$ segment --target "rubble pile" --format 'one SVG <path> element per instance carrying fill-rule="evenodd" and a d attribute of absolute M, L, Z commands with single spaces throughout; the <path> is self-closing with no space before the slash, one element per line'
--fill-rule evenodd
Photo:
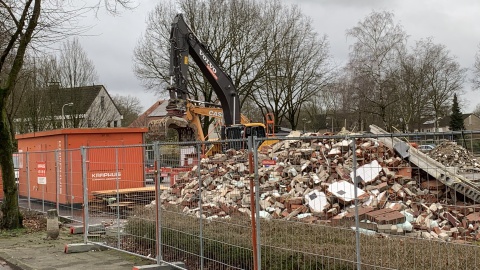
<path fill-rule="evenodd" d="M 260 187 L 260 217 L 268 219 L 278 219 L 295 220 L 311 223 L 323 223 L 339 226 L 353 226 L 355 219 L 354 210 L 355 194 L 359 199 L 360 228 L 365 231 L 398 234 L 412 233 L 424 238 L 435 238 L 447 240 L 463 237 L 462 239 L 480 239 L 480 224 L 479 207 L 455 204 L 456 194 L 439 181 L 423 176 L 406 161 L 397 156 L 395 152 L 376 139 L 364 138 L 355 140 L 355 153 L 352 149 L 353 141 L 349 140 L 306 138 L 307 139 L 281 141 L 271 147 L 271 152 L 267 154 L 259 154 L 257 167 Z M 249 171 L 248 155 L 242 151 L 230 151 L 203 159 L 199 164 L 178 178 L 176 184 L 161 194 L 162 203 L 180 206 L 185 213 L 200 216 L 198 197 L 202 197 L 202 216 L 208 219 L 226 218 L 240 213 L 251 217 L 250 204 L 250 183 L 253 178 Z M 356 163 L 355 173 L 353 169 L 354 154 Z M 359 186 L 355 187 L 353 179 L 357 180 Z"/>
<path fill-rule="evenodd" d="M 461 146 L 453 142 L 449 141 L 445 141 L 440 144 L 428 153 L 429 156 L 434 159 L 446 166 L 458 168 L 458 173 L 469 173 L 480 172 L 480 165 L 477 161 L 473 154 Z"/>

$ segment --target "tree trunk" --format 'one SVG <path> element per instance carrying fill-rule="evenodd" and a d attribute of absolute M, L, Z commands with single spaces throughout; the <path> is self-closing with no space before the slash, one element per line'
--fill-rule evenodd
<path fill-rule="evenodd" d="M 2 142 L 2 146 L 0 149 L 0 165 L 2 169 L 3 188 L 4 196 L 3 202 L 1 206 L 1 209 L 3 216 L 0 222 L 0 228 L 5 229 L 13 229 L 22 227 L 22 217 L 19 210 L 18 201 L 18 193 L 15 178 L 13 160 L 13 142 L 6 110 L 4 99 L 0 103 L 0 112 L 1 116 L 0 121 L 0 141 Z"/>
<path fill-rule="evenodd" d="M 19 210 L 18 199 L 18 193 L 15 178 L 13 162 L 13 135 L 11 134 L 10 123 L 7 117 L 6 103 L 14 87 L 24 62 L 25 53 L 35 31 L 41 11 L 41 4 L 42 0 L 27 0 L 25 3 L 20 19 L 13 24 L 17 27 L 10 39 L 2 54 L 0 58 L 0 72 L 6 67 L 5 60 L 9 55 L 14 57 L 6 81 L 0 90 L 0 165 L 2 169 L 4 200 L 1 206 L 1 210 L 3 214 L 2 220 L 0 222 L 0 228 L 7 229 L 13 229 L 22 227 L 22 217 Z M 18 44 L 13 54 L 12 51 L 16 43 Z M 30 6 L 33 2 L 33 7 Z"/>

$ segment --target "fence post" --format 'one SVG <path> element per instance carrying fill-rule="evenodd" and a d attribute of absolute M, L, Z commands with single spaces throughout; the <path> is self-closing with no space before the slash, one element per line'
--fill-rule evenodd
<path fill-rule="evenodd" d="M 356 139 L 357 138 L 353 137 L 352 142 L 353 164 L 353 175 L 354 191 L 355 213 L 355 228 L 356 248 L 357 270 L 361 270 L 361 264 L 360 243 L 359 220 L 358 205 L 358 197 L 357 195 L 358 181 L 356 173 L 357 166 L 356 153 Z"/>
<path fill-rule="evenodd" d="M 257 141 L 257 137 L 255 136 L 253 140 L 253 158 L 254 170 L 255 192 L 255 213 L 257 217 L 259 217 L 256 221 L 256 229 L 257 247 L 257 264 L 258 270 L 261 270 L 261 250 L 260 227 L 260 204 L 259 206 L 260 198 L 260 190 L 258 170 L 258 148 L 262 141 Z"/>
<path fill-rule="evenodd" d="M 162 235 L 161 205 L 160 197 L 161 189 L 161 183 L 160 179 L 161 175 L 160 170 L 160 145 L 158 141 L 155 141 L 153 147 L 154 152 L 155 168 L 154 166 L 155 172 L 155 202 L 156 212 L 156 251 L 157 255 L 156 258 L 156 262 L 159 266 L 163 262 L 162 255 L 162 238 L 161 233 Z"/>
<path fill-rule="evenodd" d="M 66 178 L 66 182 L 70 181 L 69 185 L 68 182 L 67 184 L 70 188 L 70 200 L 71 212 L 70 216 L 71 216 L 73 220 L 74 216 L 74 203 L 75 199 L 73 191 L 74 190 L 73 187 L 74 183 L 73 178 L 73 170 L 74 172 L 73 165 L 73 152 L 70 152 L 70 159 L 69 165 L 70 163 L 70 168 L 69 177 Z M 67 176 L 67 173 L 66 174 Z"/>
<path fill-rule="evenodd" d="M 115 166 L 116 190 L 117 216 L 117 248 L 121 249 L 120 248 L 120 244 L 121 240 L 120 233 L 120 223 L 120 205 L 119 186 L 119 179 L 118 175 L 119 171 L 118 158 L 118 147 L 116 147 L 115 150 Z"/>
<path fill-rule="evenodd" d="M 200 269 L 203 270 L 204 268 L 204 257 L 203 236 L 203 217 L 202 196 L 202 188 L 203 184 L 201 174 L 200 162 L 201 156 L 201 148 L 199 143 L 196 144 L 197 158 L 197 174 L 199 186 L 199 199 L 198 204 L 200 213 L 199 226 L 200 254 Z"/>
<path fill-rule="evenodd" d="M 55 160 L 56 178 L 56 207 L 57 213 L 60 213 L 59 208 L 60 190 L 60 181 L 59 176 L 60 178 L 60 171 L 59 173 L 60 168 L 59 163 L 59 156 L 58 149 L 56 149 L 55 152 Z"/>
<path fill-rule="evenodd" d="M 86 148 L 83 146 L 81 147 L 82 165 L 82 173 L 83 195 L 83 212 L 84 218 L 83 216 L 84 226 L 84 243 L 87 244 L 88 240 L 88 234 L 89 212 L 88 191 L 87 170 L 86 162 L 87 162 L 86 152 Z"/>
<path fill-rule="evenodd" d="M 251 221 L 252 235 L 253 269 L 258 270 L 258 265 L 257 236 L 256 231 L 257 219 L 260 218 L 257 214 L 257 210 L 254 193 L 255 193 L 254 188 L 254 181 L 253 174 L 254 170 L 253 153 L 253 136 L 249 136 L 247 141 L 248 149 L 249 174 L 250 183 L 249 188 L 250 186 L 250 199 Z"/>
<path fill-rule="evenodd" d="M 26 152 L 26 164 L 27 184 L 27 188 L 28 206 L 29 211 L 31 208 L 31 196 L 30 189 L 31 191 L 30 180 L 30 176 L 29 159 L 29 152 Z"/>

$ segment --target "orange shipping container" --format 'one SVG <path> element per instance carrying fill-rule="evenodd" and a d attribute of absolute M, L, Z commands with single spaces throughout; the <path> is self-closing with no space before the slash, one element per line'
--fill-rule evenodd
<path fill-rule="evenodd" d="M 83 171 L 80 147 L 86 146 L 86 174 L 89 195 L 94 191 L 142 187 L 145 186 L 144 175 L 144 135 L 147 130 L 143 128 L 91 128 L 87 129 L 62 129 L 17 135 L 19 152 L 28 153 L 28 163 L 25 157 L 24 163 L 19 170 L 20 183 L 19 188 L 19 195 L 27 197 L 29 189 L 31 198 L 53 202 L 59 202 L 60 204 L 83 203 Z M 26 184 L 27 176 L 30 181 Z"/>

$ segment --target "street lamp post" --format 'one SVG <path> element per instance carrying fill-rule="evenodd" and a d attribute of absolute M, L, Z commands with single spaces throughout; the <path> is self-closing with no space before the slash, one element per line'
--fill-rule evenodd
<path fill-rule="evenodd" d="M 62 129 L 65 128 L 65 122 L 64 107 L 67 106 L 73 106 L 73 103 L 71 102 L 69 103 L 67 103 L 62 106 Z"/>

